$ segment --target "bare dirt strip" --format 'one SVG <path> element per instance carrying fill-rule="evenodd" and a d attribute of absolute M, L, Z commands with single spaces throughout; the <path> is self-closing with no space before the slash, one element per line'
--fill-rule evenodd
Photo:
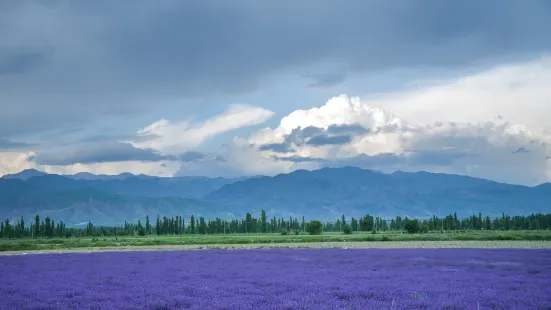
<path fill-rule="evenodd" d="M 362 249 L 371 248 L 479 248 L 507 248 L 530 249 L 551 249 L 551 241 L 406 241 L 402 242 L 398 241 L 391 241 L 387 242 L 323 242 L 301 243 L 270 243 L 248 244 L 225 244 L 195 245 L 171 245 L 137 246 L 98 247 L 52 250 L 12 251 L 8 251 L 0 252 L 0 256 L 5 255 L 49 254 L 76 253 L 108 252 L 121 251 L 153 251 L 176 250 L 210 250 L 214 249 L 221 250 L 225 249 L 230 250 L 284 248 L 294 249 L 307 248 L 319 249 L 324 248 Z"/>

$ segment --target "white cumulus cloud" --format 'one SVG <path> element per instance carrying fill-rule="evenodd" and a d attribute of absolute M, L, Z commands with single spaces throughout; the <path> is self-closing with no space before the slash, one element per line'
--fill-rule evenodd
<path fill-rule="evenodd" d="M 370 97 L 363 101 L 369 105 L 382 107 L 391 112 L 398 114 L 409 122 L 421 125 L 428 125 L 438 121 L 447 121 L 463 123 L 476 123 L 485 122 L 503 117 L 511 123 L 528 127 L 534 131 L 550 130 L 549 115 L 551 115 L 551 62 L 551 56 L 547 56 L 527 62 L 514 63 L 494 67 L 476 74 L 438 82 L 433 85 L 402 92 L 385 94 Z"/>
<path fill-rule="evenodd" d="M 416 89 L 398 93 L 382 94 L 363 99 L 342 95 L 332 98 L 321 106 L 306 110 L 297 110 L 282 118 L 278 127 L 262 129 L 254 133 L 247 139 L 234 139 L 230 149 L 227 164 L 243 172 L 274 174 L 300 168 L 315 169 L 324 166 L 337 166 L 347 164 L 388 171 L 399 169 L 413 171 L 424 170 L 438 172 L 465 174 L 507 182 L 533 185 L 551 180 L 551 160 L 549 160 L 551 140 L 548 118 L 551 114 L 551 58 L 545 57 L 534 61 L 500 66 L 471 75 L 443 81 Z M 356 129 L 347 131 L 341 128 Z"/>
<path fill-rule="evenodd" d="M 36 164 L 29 160 L 30 157 L 34 155 L 34 152 L 0 152 L 0 176 L 3 175 L 18 172 L 22 170 L 36 168 Z"/>
<path fill-rule="evenodd" d="M 105 162 L 99 163 L 91 163 L 85 164 L 79 163 L 68 165 L 43 165 L 37 164 L 32 158 L 37 154 L 34 152 L 0 152 L 0 176 L 19 172 L 26 169 L 36 169 L 47 173 L 58 174 L 75 174 L 81 172 L 87 172 L 95 174 L 100 174 L 115 175 L 125 172 L 129 172 L 135 174 L 141 174 L 167 177 L 171 176 L 180 169 L 180 162 L 167 160 L 153 162 L 135 161 Z"/>
<path fill-rule="evenodd" d="M 132 141 L 132 144 L 136 147 L 144 149 L 152 149 L 157 150 L 165 154 L 180 154 L 186 151 L 195 149 L 203 142 L 207 139 L 221 133 L 244 127 L 263 123 L 273 116 L 273 112 L 262 108 L 245 105 L 232 105 L 226 111 L 216 116 L 198 124 L 186 120 L 177 123 L 173 123 L 163 119 L 152 124 L 139 131 L 138 134 L 142 136 L 153 136 L 157 138 L 144 141 Z"/>
<path fill-rule="evenodd" d="M 533 185 L 551 180 L 551 123 L 547 122 L 551 114 L 551 57 L 544 57 L 533 61 L 499 66 L 470 75 L 444 80 L 401 92 L 380 94 L 361 98 L 342 95 L 331 98 L 324 104 L 314 108 L 294 111 L 283 117 L 277 127 L 260 129 L 246 137 L 235 137 L 223 152 L 186 161 L 170 160 L 146 163 L 134 161 L 63 166 L 38 166 L 33 160 L 34 152 L 0 152 L 0 174 L 12 173 L 27 168 L 36 168 L 55 173 L 73 173 L 84 171 L 95 173 L 115 174 L 125 171 L 155 175 L 189 175 L 230 176 L 286 173 L 298 169 L 315 169 L 327 166 L 352 165 L 389 172 L 394 170 L 442 172 L 464 174 L 507 182 Z M 137 135 L 150 137 L 130 141 L 134 147 L 153 150 L 174 159 L 188 151 L 200 151 L 201 144 L 209 138 L 234 129 L 261 124 L 273 116 L 274 112 L 258 107 L 243 105 L 232 105 L 227 111 L 201 122 L 190 121 L 172 122 L 163 119 L 140 130 Z"/>

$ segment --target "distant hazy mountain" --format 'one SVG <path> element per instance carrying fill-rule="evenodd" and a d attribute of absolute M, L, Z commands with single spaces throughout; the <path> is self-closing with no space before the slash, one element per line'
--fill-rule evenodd
<path fill-rule="evenodd" d="M 126 220 L 143 218 L 148 214 L 152 217 L 158 214 L 162 216 L 171 216 L 187 214 L 203 215 L 208 218 L 233 216 L 227 212 L 241 212 L 233 207 L 222 206 L 198 200 L 208 193 L 216 190 L 229 183 L 247 179 L 243 178 L 230 179 L 222 178 L 187 177 L 164 178 L 141 175 L 137 176 L 127 173 L 114 176 L 83 173 L 75 175 L 58 175 L 35 172 L 24 171 L 18 174 L 11 175 L 0 179 L 0 218 L 16 219 L 21 216 L 32 217 L 37 214 L 72 223 L 92 221 L 99 223 L 122 223 Z"/>
<path fill-rule="evenodd" d="M 116 176 L 95 175 L 87 174 L 80 174 L 72 176 L 49 174 L 43 174 L 42 176 L 32 177 L 23 179 L 22 177 L 12 177 L 0 179 L 0 189 L 4 186 L 10 187 L 12 191 L 24 193 L 30 191 L 68 190 L 85 189 L 97 189 L 108 193 L 131 196 L 148 197 L 175 197 L 199 199 L 208 193 L 214 191 L 227 184 L 246 179 L 242 178 L 231 179 L 221 178 L 191 177 L 181 177 L 167 178 L 147 176 L 143 175 L 135 176 L 131 174 L 123 174 Z"/>
<path fill-rule="evenodd" d="M 47 174 L 44 172 L 33 169 L 27 169 L 15 174 L 8 174 L 1 177 L 1 179 L 13 179 L 26 180 L 32 177 L 41 176 L 43 176 Z"/>
<path fill-rule="evenodd" d="M 66 177 L 77 180 L 122 180 L 130 177 L 134 177 L 136 176 L 130 173 L 122 173 L 118 175 L 109 175 L 101 174 L 97 175 L 86 172 L 82 172 L 74 175 L 67 175 Z"/>
<path fill-rule="evenodd" d="M 461 215 L 481 212 L 485 214 L 498 215 L 504 212 L 511 214 L 526 214 L 534 212 L 551 212 L 551 188 L 544 186 L 532 187 L 504 184 L 482 179 L 456 175 L 421 172 L 416 173 L 398 172 L 386 174 L 350 167 L 342 168 L 326 168 L 314 171 L 301 170 L 272 177 L 264 177 L 229 184 L 205 196 L 204 200 L 224 204 L 229 204 L 255 210 L 264 209 L 312 217 L 335 218 L 341 214 L 358 215 L 369 213 L 388 217 L 402 215 L 426 217 L 435 214 L 440 215 L 455 212 Z"/>
<path fill-rule="evenodd" d="M 22 216 L 28 220 L 32 220 L 37 213 L 44 217 L 49 216 L 55 220 L 62 220 L 71 225 L 92 221 L 98 225 L 118 225 L 128 221 L 144 220 L 147 214 L 153 224 L 158 213 L 162 216 L 183 216 L 187 222 L 192 214 L 208 218 L 223 217 L 231 217 L 227 213 L 227 207 L 186 198 L 172 197 L 157 198 L 126 196 L 107 193 L 93 189 L 80 189 L 76 190 L 60 191 L 56 190 L 43 192 L 36 191 L 23 194 L 11 194 L 0 191 L 0 212 L 4 218 L 17 219 Z"/>
<path fill-rule="evenodd" d="M 351 167 L 339 168 L 328 168 L 312 171 L 301 170 L 272 177 L 239 178 L 233 179 L 198 177 L 184 177 L 164 178 L 141 175 L 137 176 L 127 173 L 116 176 L 96 175 L 82 173 L 72 176 L 49 175 L 35 170 L 27 170 L 17 174 L 6 176 L 0 179 L 0 217 L 14 219 L 20 216 L 48 215 L 72 223 L 92 221 L 99 223 L 116 223 L 158 214 L 169 216 L 197 214 L 210 218 L 219 217 L 244 216 L 247 211 L 257 215 L 265 208 L 269 216 L 303 216 L 324 220 L 333 220 L 343 214 L 358 217 L 368 213 L 383 217 L 405 216 L 426 217 L 457 212 L 460 217 L 479 212 L 490 215 L 499 215 L 503 212 L 513 215 L 541 212 L 551 212 L 551 184 L 547 183 L 534 187 L 506 184 L 465 176 L 423 172 L 411 173 L 399 171 L 391 174 L 387 174 Z"/>

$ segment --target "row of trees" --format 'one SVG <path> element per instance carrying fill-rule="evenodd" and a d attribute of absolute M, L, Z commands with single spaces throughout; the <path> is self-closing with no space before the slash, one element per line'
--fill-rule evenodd
<path fill-rule="evenodd" d="M 406 231 L 411 233 L 437 231 L 472 230 L 551 230 L 551 214 L 534 214 L 527 216 L 510 216 L 504 214 L 500 217 L 483 217 L 481 213 L 465 218 L 458 218 L 456 213 L 440 218 L 435 216 L 424 220 L 404 218 L 398 216 L 390 220 L 372 216 L 368 214 L 358 219 L 353 217 L 348 221 L 345 215 L 333 222 L 327 222 L 311 221 L 307 223 L 304 217 L 300 218 L 268 218 L 263 209 L 259 218 L 254 217 L 249 213 L 242 219 L 227 220 L 219 218 L 208 220 L 201 216 L 196 217 L 192 214 L 187 222 L 182 216 L 171 217 L 157 216 L 155 223 L 151 225 L 149 216 L 146 216 L 144 223 L 140 220 L 136 223 L 125 222 L 123 226 L 117 227 L 94 226 L 91 221 L 83 228 L 69 227 L 62 221 L 55 221 L 47 216 L 42 221 L 37 214 L 32 223 L 26 225 L 23 217 L 13 224 L 7 219 L 0 223 L 0 238 L 62 238 L 92 236 L 169 235 L 198 234 L 236 234 L 259 233 L 300 233 L 318 231 L 353 233 L 351 232 L 388 231 Z"/>

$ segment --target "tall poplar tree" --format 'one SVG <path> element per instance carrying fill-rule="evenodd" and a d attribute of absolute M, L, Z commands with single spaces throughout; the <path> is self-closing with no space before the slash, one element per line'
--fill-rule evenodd
<path fill-rule="evenodd" d="M 40 219 L 38 213 L 35 217 L 34 234 L 34 238 L 38 238 L 39 236 L 40 230 L 39 232 L 40 226 Z"/>
<path fill-rule="evenodd" d="M 266 214 L 265 210 L 262 210 L 261 213 L 261 231 L 262 233 L 266 233 L 267 231 L 267 221 Z"/>
<path fill-rule="evenodd" d="M 190 222 L 190 230 L 191 234 L 195 234 L 196 232 L 195 222 L 195 218 L 194 215 L 191 215 Z"/>
<path fill-rule="evenodd" d="M 149 216 L 147 214 L 146 216 L 145 230 L 145 234 L 151 234 L 151 228 L 149 220 Z"/>

